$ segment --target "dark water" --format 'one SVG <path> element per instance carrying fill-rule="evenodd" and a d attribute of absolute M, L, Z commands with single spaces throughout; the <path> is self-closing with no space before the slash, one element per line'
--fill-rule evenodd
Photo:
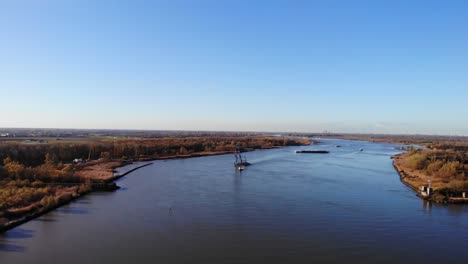
<path fill-rule="evenodd" d="M 125 177 L 118 184 L 124 188 L 114 193 L 92 194 L 52 213 L 23 225 L 0 236 L 0 264 L 33 263 L 312 263 L 406 263 L 412 261 L 424 262 L 464 263 L 468 258 L 468 206 L 445 206 L 425 203 L 415 196 L 414 192 L 402 184 L 392 166 L 390 156 L 397 153 L 396 145 L 351 141 L 324 140 L 324 145 L 257 151 L 246 154 L 253 165 L 241 173 L 234 171 L 232 155 L 155 162 Z M 331 154 L 294 154 L 295 149 L 329 149 Z"/>

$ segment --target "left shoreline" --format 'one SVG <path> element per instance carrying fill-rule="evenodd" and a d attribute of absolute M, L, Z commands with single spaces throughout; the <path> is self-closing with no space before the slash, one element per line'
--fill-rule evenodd
<path fill-rule="evenodd" d="M 112 176 L 103 180 L 103 183 L 107 185 L 102 188 L 88 190 L 58 201 L 55 205 L 46 208 L 42 208 L 33 213 L 27 214 L 17 219 L 9 221 L 4 224 L 0 224 L 0 233 L 3 233 L 36 218 L 37 218 L 74 201 L 90 193 L 104 190 L 110 191 L 118 189 L 115 183 L 115 181 L 139 169 L 153 164 L 153 161 L 177 159 L 184 159 L 202 157 L 215 156 L 220 155 L 233 154 L 233 151 L 220 151 L 218 152 L 205 152 L 182 155 L 165 156 L 161 157 L 142 158 L 138 160 L 131 161 L 121 160 L 114 160 L 101 163 L 101 165 L 107 164 L 113 162 L 120 162 L 119 166 L 112 167 Z M 148 162 L 146 163 L 119 174 L 113 174 L 114 170 L 120 168 L 133 164 L 136 162 Z M 247 150 L 248 152 L 258 150 L 263 150 L 281 148 L 291 146 L 274 146 L 267 148 L 251 149 Z M 313 144 L 313 139 L 307 144 L 303 144 L 306 145 Z M 112 184 L 111 188 L 107 189 L 108 184 Z"/>
<path fill-rule="evenodd" d="M 56 205 L 50 207 L 44 208 L 31 214 L 27 214 L 15 220 L 12 220 L 3 225 L 0 226 L 0 233 L 2 233 L 12 229 L 25 223 L 48 213 L 52 211 L 70 203 L 90 193 L 100 191 L 91 189 L 87 191 L 79 193 L 77 196 L 71 196 L 68 198 L 63 200 L 59 200 Z M 107 183 L 112 183 L 117 180 L 141 168 L 152 165 L 151 161 L 140 166 L 138 166 L 123 173 L 115 176 L 110 179 L 105 181 Z M 124 167 L 133 164 L 131 163 L 125 163 L 121 166 L 117 167 L 118 168 Z"/>

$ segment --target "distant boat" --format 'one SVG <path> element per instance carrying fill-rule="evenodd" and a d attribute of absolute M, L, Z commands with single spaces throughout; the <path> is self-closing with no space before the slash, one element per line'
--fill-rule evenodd
<path fill-rule="evenodd" d="M 323 154 L 329 153 L 329 151 L 323 150 L 297 150 L 296 153 L 308 153 Z"/>
<path fill-rule="evenodd" d="M 336 145 L 337 149 L 338 148 L 342 147 L 340 145 Z"/>
<path fill-rule="evenodd" d="M 361 148 L 360 151 L 363 151 L 365 149 Z"/>
<path fill-rule="evenodd" d="M 251 165 L 248 161 L 247 163 L 247 159 L 246 157 L 241 155 L 240 147 L 237 145 L 236 147 L 235 158 L 234 166 L 237 170 L 241 171 L 245 169 L 245 167 Z"/>

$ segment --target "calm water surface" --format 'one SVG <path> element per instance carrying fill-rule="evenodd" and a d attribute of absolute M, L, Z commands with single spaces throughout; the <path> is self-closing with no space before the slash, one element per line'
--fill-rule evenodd
<path fill-rule="evenodd" d="M 87 196 L 71 204 L 12 230 L 0 236 L 0 264 L 51 263 L 301 263 L 340 263 L 401 263 L 428 260 L 432 262 L 462 263 L 468 259 L 468 206 L 445 206 L 426 203 L 417 198 L 412 190 L 402 184 L 392 166 L 390 156 L 399 152 L 390 144 L 335 140 L 324 140 L 322 145 L 265 150 L 246 153 L 253 165 L 241 173 L 234 171 L 232 155 L 228 155 L 156 162 L 129 175 L 118 182 L 122 189 L 113 193 L 98 193 Z M 294 154 L 295 149 L 328 149 L 331 154 Z"/>

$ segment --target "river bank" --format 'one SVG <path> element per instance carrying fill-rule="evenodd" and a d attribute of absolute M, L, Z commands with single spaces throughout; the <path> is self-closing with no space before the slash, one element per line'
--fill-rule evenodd
<path fill-rule="evenodd" d="M 32 204 L 26 207 L 12 210 L 7 210 L 3 212 L 0 212 L 0 219 L 11 217 L 16 219 L 5 221 L 4 219 L 0 224 L 0 233 L 14 228 L 20 225 L 61 207 L 89 193 L 97 191 L 112 191 L 119 188 L 114 181 L 125 176 L 130 173 L 142 168 L 154 164 L 152 163 L 146 163 L 119 174 L 117 174 L 105 181 L 88 184 L 85 188 L 80 188 L 82 185 L 68 187 L 68 190 L 61 192 L 61 194 L 54 197 L 54 199 L 49 201 L 49 204 L 45 205 L 40 201 Z M 126 166 L 133 163 L 124 162 L 121 166 Z M 74 187 L 78 187 L 80 189 L 72 188 Z"/>
<path fill-rule="evenodd" d="M 391 157 L 393 161 L 393 166 L 399 175 L 401 182 L 415 191 L 417 196 L 421 197 L 422 199 L 440 203 L 468 203 L 468 196 L 462 197 L 464 194 L 468 195 L 468 193 L 462 190 L 458 190 L 450 187 L 450 181 L 430 176 L 423 172 L 405 167 L 405 161 L 408 156 L 408 153 L 401 153 Z M 431 188 L 430 195 L 426 196 L 421 194 L 421 188 L 424 186 L 429 187 L 429 182 L 430 180 Z"/>

